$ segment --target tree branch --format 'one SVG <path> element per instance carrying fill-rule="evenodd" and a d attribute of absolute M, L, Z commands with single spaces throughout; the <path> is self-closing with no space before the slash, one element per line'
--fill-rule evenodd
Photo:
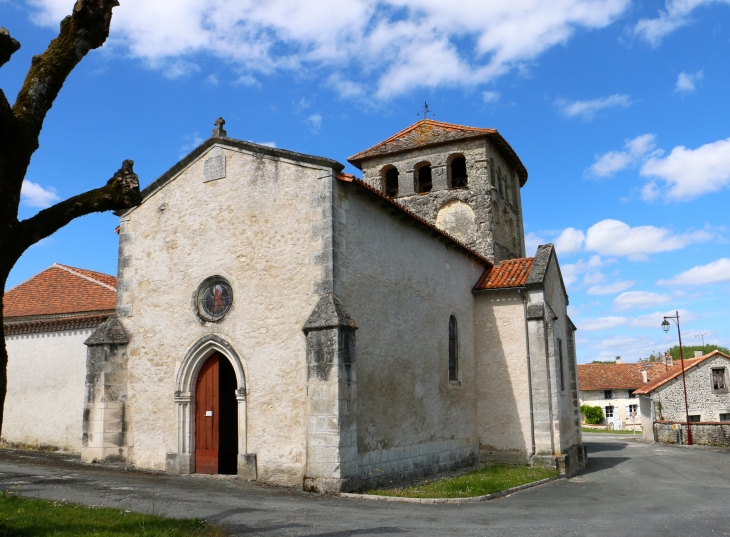
<path fill-rule="evenodd" d="M 45 52 L 33 57 L 32 64 L 13 107 L 13 112 L 21 124 L 30 147 L 30 155 L 38 146 L 38 139 L 44 118 L 51 107 L 68 75 L 90 50 L 100 47 L 108 37 L 113 8 L 119 5 L 118 0 L 77 0 L 73 9 L 73 13 L 61 22 L 59 36 L 51 42 Z"/>
<path fill-rule="evenodd" d="M 121 167 L 107 183 L 104 187 L 86 192 L 59 203 L 40 212 L 31 218 L 20 222 L 19 227 L 18 239 L 22 244 L 23 250 L 53 233 L 78 217 L 96 212 L 127 209 L 137 206 L 141 201 L 138 177 L 133 170 L 133 161 L 125 160 Z"/>
<path fill-rule="evenodd" d="M 0 68 L 9 61 L 12 54 L 20 48 L 20 43 L 11 37 L 9 32 L 5 27 L 0 27 Z"/>

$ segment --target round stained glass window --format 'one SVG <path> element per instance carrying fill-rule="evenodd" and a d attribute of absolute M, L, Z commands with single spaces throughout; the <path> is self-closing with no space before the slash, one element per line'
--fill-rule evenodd
<path fill-rule="evenodd" d="M 223 279 L 216 277 L 205 281 L 201 286 L 198 296 L 198 311 L 201 317 L 209 321 L 217 321 L 223 318 L 231 308 L 233 296 L 232 290 L 229 284 Z"/>

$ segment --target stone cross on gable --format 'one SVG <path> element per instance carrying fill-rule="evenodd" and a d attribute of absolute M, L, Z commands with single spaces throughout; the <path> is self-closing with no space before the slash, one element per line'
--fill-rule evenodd
<path fill-rule="evenodd" d="M 227 133 L 223 128 L 225 121 L 223 118 L 219 117 L 214 123 L 216 127 L 212 132 L 212 137 L 226 137 Z"/>

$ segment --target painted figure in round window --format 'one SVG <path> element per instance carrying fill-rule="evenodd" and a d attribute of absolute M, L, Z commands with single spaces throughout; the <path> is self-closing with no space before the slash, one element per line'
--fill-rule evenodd
<path fill-rule="evenodd" d="M 228 283 L 219 278 L 215 278 L 207 281 L 201 286 L 201 290 L 199 294 L 199 312 L 206 320 L 215 321 L 219 320 L 225 316 L 229 310 L 232 304 L 232 289 Z"/>

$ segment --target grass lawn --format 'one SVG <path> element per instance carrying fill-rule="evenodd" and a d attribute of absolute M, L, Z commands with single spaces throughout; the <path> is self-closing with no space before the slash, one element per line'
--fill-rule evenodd
<path fill-rule="evenodd" d="M 10 536 L 17 537 L 69 536 L 78 537 L 117 537 L 126 536 L 163 537 L 223 537 L 225 533 L 223 529 L 217 526 L 210 526 L 202 519 L 170 519 L 150 514 L 141 514 L 113 508 L 88 507 L 67 503 L 25 498 L 10 494 L 0 495 L 0 537 Z"/>
<path fill-rule="evenodd" d="M 373 490 L 366 493 L 368 494 L 414 498 L 461 498 L 486 495 L 558 475 L 557 470 L 534 467 L 499 465 L 489 465 L 477 470 L 455 477 L 436 478 L 419 485 L 403 488 Z"/>
<path fill-rule="evenodd" d="M 583 432 L 592 433 L 596 433 L 619 434 L 628 434 L 633 435 L 633 431 L 631 429 L 625 430 L 617 430 L 595 429 L 583 427 L 582 430 Z M 637 436 L 642 434 L 641 430 L 637 430 L 636 432 Z"/>

